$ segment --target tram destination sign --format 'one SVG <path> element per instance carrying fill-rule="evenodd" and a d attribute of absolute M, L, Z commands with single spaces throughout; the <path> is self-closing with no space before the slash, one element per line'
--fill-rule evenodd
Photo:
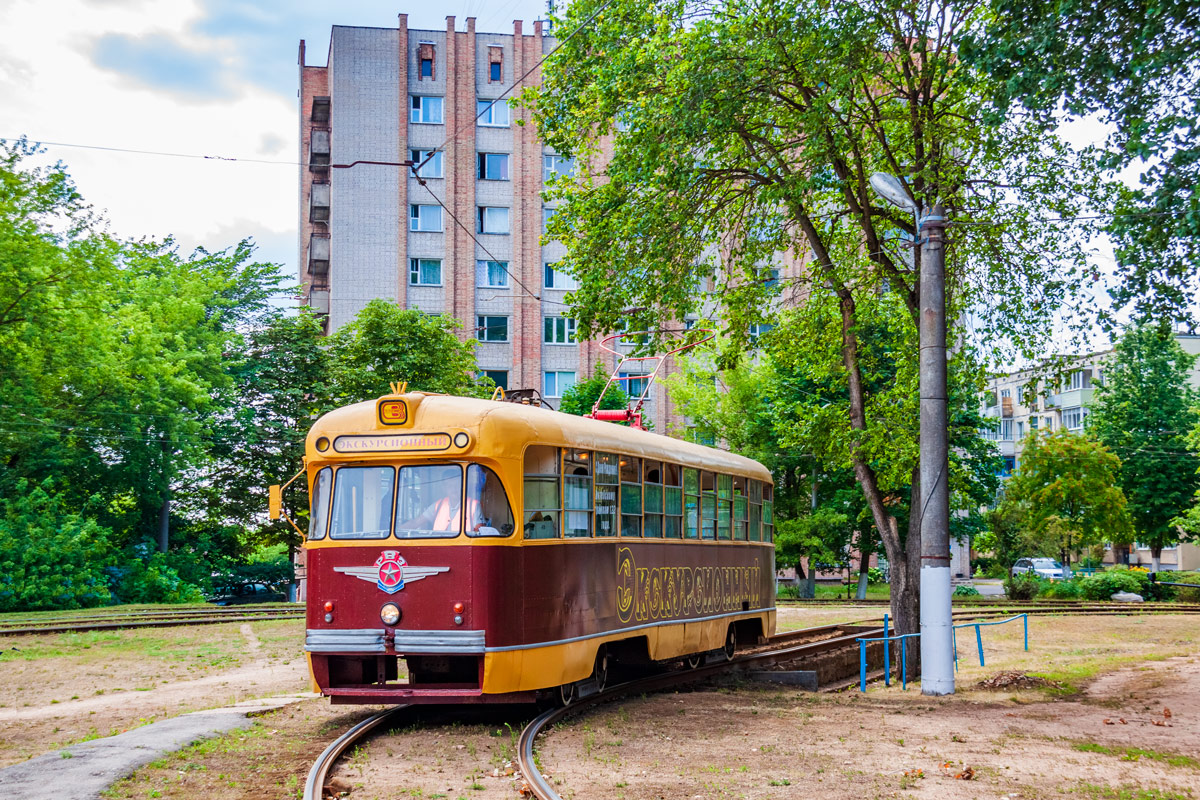
<path fill-rule="evenodd" d="M 339 453 L 392 452 L 427 452 L 448 450 L 451 446 L 452 440 L 449 433 L 415 433 L 411 434 L 354 435 L 344 435 L 336 437 L 333 442 L 333 449 Z"/>

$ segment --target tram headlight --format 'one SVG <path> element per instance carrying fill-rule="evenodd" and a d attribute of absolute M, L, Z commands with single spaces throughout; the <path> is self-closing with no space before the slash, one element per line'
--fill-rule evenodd
<path fill-rule="evenodd" d="M 383 623 L 390 626 L 397 624 L 401 617 L 401 610 L 395 603 L 387 603 L 381 609 L 380 616 Z"/>

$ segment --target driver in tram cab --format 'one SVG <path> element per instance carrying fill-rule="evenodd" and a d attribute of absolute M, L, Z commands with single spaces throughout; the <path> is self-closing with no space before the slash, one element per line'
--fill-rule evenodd
<path fill-rule="evenodd" d="M 450 532 L 459 530 L 461 504 L 458 493 L 443 492 L 442 496 L 429 505 L 419 516 L 398 526 L 398 529 Z M 501 535 L 500 531 L 490 526 L 483 513 L 481 500 L 487 476 L 485 471 L 476 467 L 468 468 L 467 507 L 467 530 L 480 535 Z M 433 485 L 457 485 L 459 473 L 458 467 L 449 467 Z"/>

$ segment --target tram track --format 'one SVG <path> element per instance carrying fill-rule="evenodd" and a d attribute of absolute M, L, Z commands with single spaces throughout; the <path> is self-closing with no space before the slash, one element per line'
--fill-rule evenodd
<path fill-rule="evenodd" d="M 759 670 L 856 645 L 859 638 L 880 636 L 883 632 L 880 617 L 860 621 L 832 624 L 778 633 L 765 645 L 749 646 L 732 659 L 707 663 L 695 669 L 679 669 L 630 680 L 562 707 L 551 709 L 538 715 L 523 728 L 518 740 L 515 765 L 528 791 L 522 793 L 543 800 L 561 800 L 560 796 L 537 767 L 534 750 L 537 737 L 560 720 L 621 697 L 693 683 L 731 672 Z M 1084 605 L 1070 603 L 1045 607 L 1030 606 L 975 609 L 958 609 L 954 618 L 964 620 L 1020 613 L 1035 615 L 1065 614 L 1093 616 L 1160 614 L 1165 613 L 1200 614 L 1200 605 L 1180 606 L 1176 604 Z M 332 769 L 341 755 L 368 737 L 386 721 L 414 707 L 405 705 L 382 711 L 357 724 L 329 745 L 313 765 L 305 785 L 304 800 L 321 800 Z"/>
<path fill-rule="evenodd" d="M 284 608 L 252 609 L 239 609 L 215 608 L 210 610 L 160 611 L 146 613 L 100 614 L 91 617 L 25 620 L 6 620 L 0 624 L 0 636 L 9 636 L 54 633 L 65 633 L 155 627 L 169 627 L 293 619 L 302 619 L 305 613 L 303 606 L 292 605 Z"/>

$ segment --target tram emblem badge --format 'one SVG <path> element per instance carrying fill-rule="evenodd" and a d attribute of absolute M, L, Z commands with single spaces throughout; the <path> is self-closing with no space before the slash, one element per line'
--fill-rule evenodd
<path fill-rule="evenodd" d="M 389 594 L 393 594 L 401 590 L 408 583 L 421 580 L 432 575 L 449 571 L 449 567 L 413 567 L 396 550 L 384 550 L 371 567 L 333 567 L 334 571 L 343 573 L 368 582 L 374 582 L 379 589 Z"/>

